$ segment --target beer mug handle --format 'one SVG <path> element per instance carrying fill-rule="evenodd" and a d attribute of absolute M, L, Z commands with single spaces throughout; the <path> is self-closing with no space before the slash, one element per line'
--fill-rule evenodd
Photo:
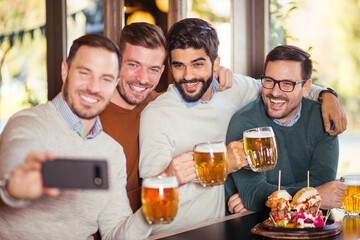
<path fill-rule="evenodd" d="M 250 155 L 249 157 L 246 153 L 245 155 L 241 155 L 247 160 L 248 164 L 249 165 L 244 166 L 243 169 L 249 170 L 253 170 L 252 169 L 250 166 L 251 160 Z M 244 140 L 242 139 L 238 140 L 240 142 L 243 144 L 244 144 Z"/>
<path fill-rule="evenodd" d="M 342 207 L 340 208 L 334 208 L 340 211 L 341 212 L 346 213 L 346 210 Z M 342 176 L 341 178 L 336 181 L 344 182 L 344 178 Z"/>
<path fill-rule="evenodd" d="M 191 182 L 199 184 L 200 182 L 199 178 L 197 176 L 196 178 L 191 181 Z M 188 151 L 190 152 L 186 152 L 193 155 L 194 157 L 194 152 L 192 151 Z"/>

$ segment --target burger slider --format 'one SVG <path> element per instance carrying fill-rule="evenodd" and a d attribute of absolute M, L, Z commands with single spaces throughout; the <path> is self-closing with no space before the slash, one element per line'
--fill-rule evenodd
<path fill-rule="evenodd" d="M 294 223 L 298 228 L 307 228 L 322 227 L 325 225 L 320 208 L 322 197 L 315 188 L 307 187 L 300 190 L 294 195 L 293 200 L 290 205 L 292 210 L 291 219 L 290 221 Z"/>
<path fill-rule="evenodd" d="M 265 204 L 267 207 L 271 208 L 270 214 L 269 212 L 271 222 L 276 226 L 281 227 L 282 227 L 286 226 L 289 222 L 291 218 L 291 216 L 289 212 L 290 210 L 290 205 L 289 201 L 293 198 L 292 197 L 286 190 L 278 190 L 271 194 Z"/>

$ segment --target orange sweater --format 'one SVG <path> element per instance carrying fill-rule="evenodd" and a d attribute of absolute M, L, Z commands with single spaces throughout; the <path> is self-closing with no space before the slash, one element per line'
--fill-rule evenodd
<path fill-rule="evenodd" d="M 119 143 L 123 147 L 126 158 L 127 176 L 127 192 L 131 207 L 134 212 L 141 207 L 141 186 L 139 178 L 139 141 L 138 137 L 140 121 L 140 116 L 142 111 L 150 101 L 152 101 L 160 94 L 154 91 L 153 91 L 143 103 L 131 110 L 124 109 L 111 102 L 104 112 L 100 116 L 101 121 L 104 131 Z"/>

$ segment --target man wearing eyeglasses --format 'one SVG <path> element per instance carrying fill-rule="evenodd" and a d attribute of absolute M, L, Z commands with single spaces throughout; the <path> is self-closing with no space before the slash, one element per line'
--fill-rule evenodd
<path fill-rule="evenodd" d="M 231 174 L 227 179 L 225 186 L 227 209 L 228 213 L 237 213 L 242 201 L 246 209 L 256 211 L 266 210 L 265 202 L 270 194 L 278 189 L 278 179 L 279 169 L 282 173 L 281 180 L 281 189 L 285 189 L 292 195 L 302 188 L 307 186 L 307 171 L 310 171 L 310 186 L 315 187 L 323 198 L 321 209 L 330 209 L 336 207 L 341 207 L 346 187 L 343 183 L 335 181 L 338 161 L 339 149 L 337 136 L 332 136 L 325 132 L 321 114 L 321 107 L 319 103 L 306 99 L 311 87 L 312 62 L 308 53 L 296 47 L 284 45 L 274 48 L 266 58 L 264 74 L 262 78 L 262 92 L 259 98 L 234 114 L 229 124 L 226 139 L 227 143 L 237 140 L 242 139 L 243 131 L 256 127 L 271 126 L 274 130 L 277 143 L 278 157 L 277 164 L 274 169 L 266 172 L 258 173 L 243 169 Z"/>

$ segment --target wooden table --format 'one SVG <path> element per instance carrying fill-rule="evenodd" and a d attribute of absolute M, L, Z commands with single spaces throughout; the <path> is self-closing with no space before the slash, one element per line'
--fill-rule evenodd
<path fill-rule="evenodd" d="M 230 240 L 237 239 L 235 240 L 260 239 L 270 239 L 265 237 L 257 235 L 251 233 L 251 229 L 257 224 L 267 219 L 268 215 L 265 213 L 255 213 L 250 211 L 245 213 L 233 215 L 199 225 L 177 231 L 171 232 L 150 236 L 148 239 L 181 240 L 205 239 L 206 240 Z M 329 219 L 342 222 L 343 226 L 343 229 L 340 234 L 331 237 L 323 238 L 321 239 L 342 240 L 342 239 L 349 240 L 360 240 L 360 216 L 354 217 L 345 216 L 344 214 L 338 211 L 333 210 Z"/>

